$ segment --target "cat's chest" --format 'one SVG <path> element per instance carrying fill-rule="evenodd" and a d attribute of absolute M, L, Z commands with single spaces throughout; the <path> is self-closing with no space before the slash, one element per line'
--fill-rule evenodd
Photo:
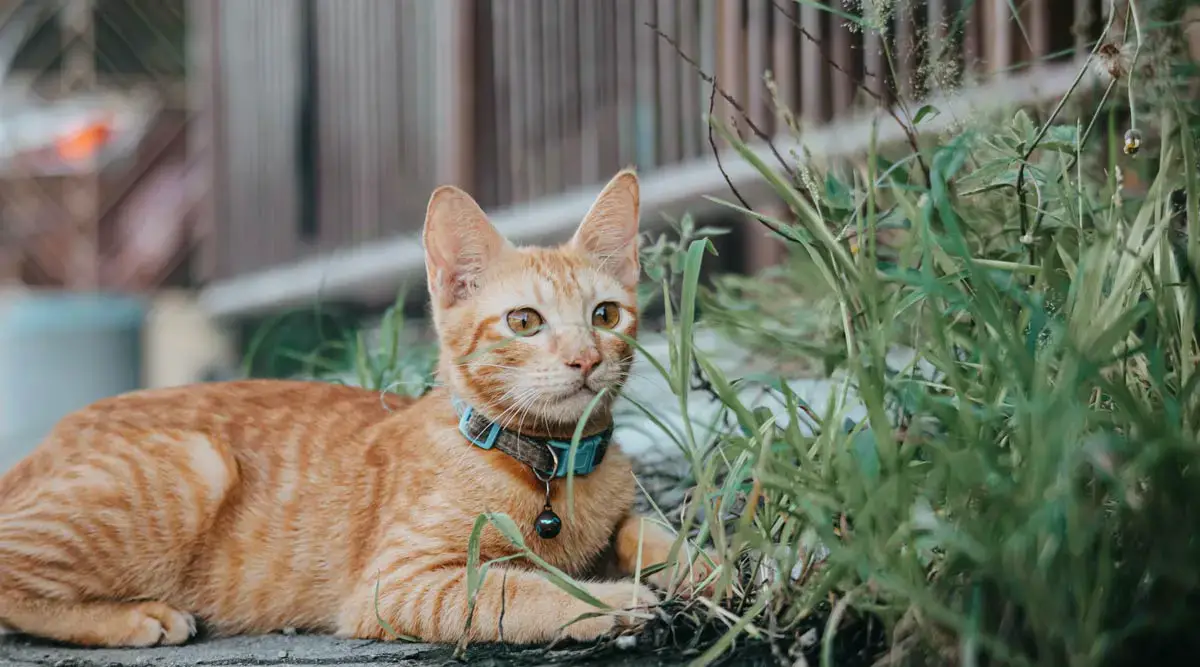
<path fill-rule="evenodd" d="M 593 567 L 597 558 L 609 544 L 620 522 L 629 511 L 633 500 L 633 482 L 624 459 L 614 457 L 612 468 L 602 467 L 587 477 L 577 478 L 569 492 L 565 480 L 558 480 L 553 483 L 548 504 L 544 487 L 526 486 L 516 493 L 509 494 L 506 513 L 519 530 L 524 547 L 552 565 L 573 575 L 579 575 Z M 556 515 L 561 522 L 561 530 L 552 537 L 543 537 L 537 529 L 538 516 L 548 511 Z M 505 543 L 496 545 L 506 552 L 512 547 Z"/>
<path fill-rule="evenodd" d="M 561 529 L 557 535 L 549 538 L 540 535 L 536 525 L 539 516 L 546 510 L 543 502 L 528 508 L 523 518 L 522 532 L 530 549 L 552 564 L 573 574 L 578 574 L 594 565 L 594 560 L 611 541 L 620 521 L 628 511 L 628 504 L 622 501 L 622 493 L 600 494 L 594 489 L 576 490 L 573 503 L 568 502 L 566 490 L 561 490 L 553 496 L 549 511 L 554 513 L 561 522 Z"/>

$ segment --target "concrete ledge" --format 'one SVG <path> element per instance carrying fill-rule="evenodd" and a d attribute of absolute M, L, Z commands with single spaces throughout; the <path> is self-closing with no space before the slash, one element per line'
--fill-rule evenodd
<path fill-rule="evenodd" d="M 441 667 L 452 662 L 452 646 L 357 640 L 340 640 L 326 635 L 274 635 L 237 637 L 197 642 L 178 647 L 160 647 L 144 649 L 89 649 L 58 647 L 21 638 L 0 638 L 0 666 L 9 667 L 279 667 L 290 665 L 310 665 L 352 667 L 376 667 L 380 665 L 398 665 L 410 667 Z M 580 664 L 601 664 L 612 667 L 630 667 L 650 665 L 669 667 L 686 665 L 693 657 L 679 652 L 637 648 L 636 643 L 626 650 L 611 644 L 604 646 L 571 646 L 549 651 L 539 647 L 520 647 L 480 643 L 467 648 L 467 664 L 485 667 L 514 667 Z M 739 663 L 753 666 L 774 664 L 770 656 L 756 654 Z"/>
<path fill-rule="evenodd" d="M 288 636 L 278 634 L 204 641 L 177 647 L 160 647 L 144 649 L 87 649 L 58 647 L 20 638 L 0 639 L 0 664 L 8 666 L 85 667 L 177 667 L 200 665 L 222 666 L 323 665 L 338 665 L 351 666 L 389 664 L 404 665 L 440 665 L 451 657 L 452 647 L 395 642 L 376 642 L 361 640 L 339 640 L 331 637 L 302 635 Z"/>

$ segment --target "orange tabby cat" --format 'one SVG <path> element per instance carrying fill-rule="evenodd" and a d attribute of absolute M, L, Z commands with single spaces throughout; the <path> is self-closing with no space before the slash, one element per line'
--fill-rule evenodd
<path fill-rule="evenodd" d="M 630 463 L 614 443 L 592 470 L 574 479 L 574 516 L 540 534 L 533 523 L 547 509 L 565 514 L 565 479 L 516 455 L 541 455 L 543 439 L 568 440 L 594 397 L 606 388 L 584 430 L 590 441 L 607 437 L 613 397 L 630 371 L 631 347 L 609 331 L 636 334 L 638 183 L 633 171 L 622 171 L 606 186 L 571 241 L 558 248 L 516 248 L 499 235 L 469 195 L 447 186 L 431 196 L 423 235 L 434 320 L 441 344 L 440 387 L 412 403 L 366 390 L 316 382 L 246 381 L 137 392 L 96 403 L 63 419 L 44 443 L 0 480 L 0 624 L 15 631 L 89 646 L 180 644 L 194 634 L 198 617 L 216 634 L 269 632 L 289 627 L 361 638 L 386 638 L 385 626 L 433 642 L 462 638 L 467 618 L 466 549 L 473 522 L 482 511 L 506 513 L 520 526 L 529 547 L 548 562 L 574 576 L 588 576 L 606 550 L 626 575 L 634 571 L 643 521 L 630 511 L 635 493 Z M 573 598 L 520 559 L 492 566 L 476 601 L 470 639 L 537 643 L 560 636 L 594 639 L 633 617 L 611 614 L 563 624 L 597 609 Z M 587 584 L 595 597 L 616 609 L 655 604 L 653 591 L 625 580 Z M 641 542 L 643 564 L 665 562 L 674 537 L 646 521 Z M 467 408 L 478 425 L 497 424 L 505 438 L 534 444 L 506 452 L 462 428 Z M 489 525 L 482 538 L 482 560 L 513 554 L 510 543 Z M 689 582 L 709 572 L 695 566 Z"/>

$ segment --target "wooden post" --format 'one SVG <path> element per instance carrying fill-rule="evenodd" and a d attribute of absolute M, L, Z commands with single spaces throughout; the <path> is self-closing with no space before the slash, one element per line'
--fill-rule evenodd
<path fill-rule="evenodd" d="M 858 90 L 859 79 L 854 56 L 855 46 L 854 41 L 856 36 L 843 21 L 835 19 L 831 22 L 830 39 L 832 60 L 841 70 L 830 70 L 831 84 L 832 113 L 835 117 L 848 111 L 853 106 Z"/>
<path fill-rule="evenodd" d="M 864 18 L 868 21 L 869 27 L 863 28 L 863 50 L 864 86 L 883 100 L 881 104 L 887 104 L 888 93 L 887 86 L 888 75 L 886 59 L 884 55 L 882 38 L 879 24 L 883 22 L 882 18 L 875 15 L 874 9 L 865 12 Z"/>
<path fill-rule="evenodd" d="M 96 290 L 99 286 L 99 225 L 98 166 L 94 155 L 88 158 L 94 162 L 82 166 L 82 174 L 64 179 L 63 194 L 66 211 L 73 231 L 63 286 L 69 289 Z M 60 77 L 61 91 L 64 97 L 81 90 L 95 89 L 95 45 L 93 0 L 69 0 L 58 15 L 61 31 L 61 45 L 64 51 L 63 68 Z"/>
<path fill-rule="evenodd" d="M 744 231 L 744 245 L 743 249 L 746 273 L 751 275 L 771 266 L 778 264 L 784 257 L 784 250 L 781 240 L 774 235 L 757 219 L 747 217 L 743 219 Z M 779 220 L 787 220 L 790 215 L 788 208 L 780 202 L 756 207 L 766 215 Z"/>
<path fill-rule="evenodd" d="M 474 16 L 472 0 L 442 0 L 434 5 L 435 52 L 434 65 L 437 72 L 436 84 L 431 87 L 436 99 L 438 137 L 435 161 L 439 182 L 454 184 L 467 190 L 471 188 L 473 141 L 473 25 Z"/>
<path fill-rule="evenodd" d="M 772 68 L 776 89 L 778 106 L 786 108 L 774 108 L 776 133 L 788 131 L 787 116 L 795 113 L 798 98 L 796 81 L 797 77 L 795 57 L 795 40 L 806 41 L 796 28 L 794 24 L 797 6 L 794 2 L 771 8 L 777 13 L 773 16 L 772 55 Z"/>
<path fill-rule="evenodd" d="M 188 110 L 198 116 L 190 126 L 188 140 L 189 173 L 198 172 L 204 176 L 199 185 L 204 188 L 195 211 L 197 246 L 196 278 L 202 282 L 222 277 L 227 270 L 227 260 L 221 249 L 224 239 L 221 231 L 227 224 L 221 200 L 226 192 L 218 185 L 225 166 L 225 158 L 222 125 L 224 119 L 221 91 L 223 80 L 220 70 L 219 32 L 221 0 L 204 0 L 187 4 L 187 18 L 191 26 L 188 47 L 188 62 L 192 73 L 188 82 Z"/>
<path fill-rule="evenodd" d="M 741 85 L 745 84 L 743 51 L 744 43 L 744 33 L 742 25 L 742 3 L 738 0 L 718 0 L 716 21 L 717 49 L 716 82 L 719 87 L 736 99 L 746 100 L 746 96 L 741 94 Z M 723 100 L 718 91 L 713 112 L 717 120 L 735 130 L 742 125 L 732 106 Z M 718 147 L 723 146 L 723 142 L 717 140 Z"/>
<path fill-rule="evenodd" d="M 1028 22 L 1030 33 L 1030 60 L 1033 68 L 1041 68 L 1045 63 L 1045 59 L 1050 53 L 1050 29 L 1051 25 L 1050 0 L 1031 0 L 1028 10 Z"/>
<path fill-rule="evenodd" d="M 820 44 L 802 35 L 801 48 L 801 114 L 805 127 L 812 128 L 826 119 L 826 109 L 829 92 L 825 82 L 824 75 L 828 67 Z M 799 7 L 800 22 L 812 37 L 823 43 L 828 39 L 823 27 L 825 18 L 822 11 L 816 5 L 804 4 Z"/>
<path fill-rule="evenodd" d="M 1007 76 L 1011 61 L 1012 41 L 1014 30 L 1015 17 L 1012 16 L 1010 6 L 1006 0 L 984 0 L 983 34 L 985 46 L 986 72 L 992 76 Z"/>

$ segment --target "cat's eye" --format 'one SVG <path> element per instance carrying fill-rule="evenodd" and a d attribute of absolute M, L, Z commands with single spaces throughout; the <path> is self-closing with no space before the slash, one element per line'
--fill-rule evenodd
<path fill-rule="evenodd" d="M 597 305 L 592 314 L 592 325 L 595 327 L 610 329 L 614 328 L 620 320 L 620 306 L 613 302 L 605 302 Z"/>
<path fill-rule="evenodd" d="M 521 308 L 509 312 L 506 319 L 509 328 L 516 334 L 520 336 L 528 336 L 537 333 L 543 325 L 543 318 L 537 311 L 531 308 Z"/>

